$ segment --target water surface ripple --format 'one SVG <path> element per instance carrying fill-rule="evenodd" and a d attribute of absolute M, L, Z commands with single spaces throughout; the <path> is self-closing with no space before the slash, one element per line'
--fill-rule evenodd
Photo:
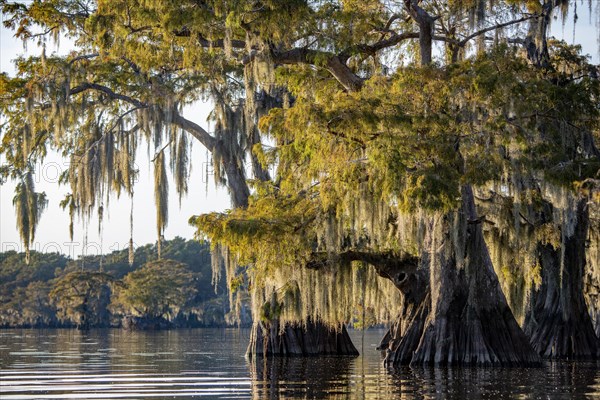
<path fill-rule="evenodd" d="M 0 396 L 1 400 L 22 399 L 51 399 L 240 398 L 419 399 L 555 399 L 600 398 L 600 363 L 586 362 L 548 363 L 544 368 L 403 368 L 393 371 L 382 367 L 380 353 L 374 349 L 384 331 L 350 332 L 362 355 L 358 358 L 324 357 L 264 360 L 252 363 L 243 358 L 250 333 L 246 330 L 222 329 L 195 329 L 153 332 L 128 332 L 120 330 L 93 330 L 86 332 L 71 330 L 0 330 Z"/>

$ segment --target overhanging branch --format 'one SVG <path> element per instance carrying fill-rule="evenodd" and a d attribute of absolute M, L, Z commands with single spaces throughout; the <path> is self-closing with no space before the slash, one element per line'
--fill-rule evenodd
<path fill-rule="evenodd" d="M 115 92 L 111 89 L 105 86 L 95 83 L 91 83 L 87 82 L 79 85 L 70 89 L 69 94 L 73 95 L 78 94 L 84 92 L 88 90 L 95 90 L 103 93 L 107 95 L 110 99 L 115 100 L 120 100 L 126 102 L 135 106 L 139 108 L 144 108 L 149 107 L 150 104 L 141 101 L 125 95 Z"/>
<path fill-rule="evenodd" d="M 406 298 L 420 298 L 425 291 L 427 280 L 423 275 L 424 271 L 419 269 L 420 259 L 407 253 L 402 253 L 390 251 L 386 252 L 371 252 L 350 250 L 335 254 L 329 254 L 326 252 L 318 252 L 313 254 L 312 259 L 306 263 L 306 268 L 319 270 L 333 263 L 348 264 L 353 261 L 359 261 L 369 264 L 374 267 L 378 275 L 391 281 L 403 294 Z"/>
<path fill-rule="evenodd" d="M 341 57 L 332 53 L 328 52 L 304 48 L 295 48 L 291 50 L 282 51 L 271 48 L 271 54 L 275 63 L 284 64 L 308 64 L 317 66 L 321 65 L 331 73 L 346 90 L 351 91 L 359 91 L 363 84 L 363 79 L 356 75 L 352 71 L 343 61 Z"/>
<path fill-rule="evenodd" d="M 407 253 L 400 253 L 391 251 L 385 252 L 372 252 L 351 250 L 335 254 L 330 254 L 326 252 L 319 252 L 313 253 L 313 258 L 305 265 L 310 269 L 321 269 L 328 265 L 333 261 L 337 261 L 341 263 L 349 263 L 355 261 L 360 261 L 372 265 L 377 271 L 380 276 L 391 279 L 391 275 L 396 271 L 414 271 L 418 266 L 419 262 L 419 258 Z"/>
<path fill-rule="evenodd" d="M 216 144 L 216 139 L 213 137 L 204 129 L 199 125 L 181 116 L 177 110 L 172 110 L 172 123 L 189 133 L 202 143 L 209 151 L 213 150 Z M 134 105 L 138 109 L 156 106 L 154 104 L 143 102 L 137 99 L 115 92 L 106 86 L 95 83 L 84 83 L 73 88 L 68 92 L 72 95 L 78 94 L 90 90 L 95 90 L 103 93 L 113 100 L 119 100 Z"/>

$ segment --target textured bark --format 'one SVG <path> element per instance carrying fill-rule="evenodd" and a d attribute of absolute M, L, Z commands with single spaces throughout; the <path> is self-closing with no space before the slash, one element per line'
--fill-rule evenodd
<path fill-rule="evenodd" d="M 246 353 L 249 358 L 271 356 L 302 356 L 325 355 L 342 355 L 355 356 L 359 354 L 352 342 L 344 325 L 341 325 L 338 331 L 319 322 L 308 321 L 305 325 L 287 325 L 281 330 L 278 321 L 274 320 L 267 324 L 260 322 L 253 324 L 249 345 Z"/>
<path fill-rule="evenodd" d="M 584 281 L 584 292 L 585 298 L 595 331 L 598 338 L 600 338 L 600 203 L 589 203 L 589 215 L 590 217 L 589 236 L 586 242 L 586 271 Z"/>
<path fill-rule="evenodd" d="M 264 182 L 271 180 L 269 172 L 263 167 L 257 156 L 254 151 L 250 151 L 250 158 L 254 179 Z M 250 148 L 254 148 L 254 145 L 260 144 L 260 136 L 258 128 L 254 127 L 252 134 L 250 138 Z"/>
<path fill-rule="evenodd" d="M 334 255 L 326 252 L 316 252 L 312 254 L 312 258 L 307 263 L 306 268 L 317 270 L 326 267 L 331 261 L 341 264 L 348 264 L 354 261 L 360 261 L 372 265 L 380 276 L 390 279 L 398 287 L 399 285 L 406 286 L 403 281 L 415 272 L 418 266 L 419 262 L 418 258 L 407 253 L 389 252 L 370 252 L 351 250 L 347 250 Z"/>
<path fill-rule="evenodd" d="M 524 41 L 524 45 L 527 52 L 528 59 L 535 65 L 539 67 L 546 68 L 550 67 L 550 58 L 547 43 L 547 34 L 549 29 L 551 18 L 551 14 L 554 7 L 556 7 L 555 0 L 547 0 L 543 3 L 541 15 L 531 20 L 530 24 L 529 31 Z"/>
<path fill-rule="evenodd" d="M 597 337 L 600 338 L 600 268 L 597 268 L 600 264 L 596 262 L 594 269 L 589 268 L 589 271 L 586 277 L 584 288 L 584 293 L 590 316 Z"/>
<path fill-rule="evenodd" d="M 227 177 L 227 185 L 231 199 L 234 208 L 246 208 L 248 204 L 248 200 L 250 193 L 242 165 L 240 165 L 234 156 L 219 142 L 219 152 L 221 155 L 225 172 Z"/>
<path fill-rule="evenodd" d="M 434 27 L 435 20 L 432 16 L 419 6 L 419 0 L 405 0 L 405 7 L 412 18 L 419 26 L 419 40 L 421 63 L 423 66 L 431 64 L 432 60 L 432 51 Z"/>
<path fill-rule="evenodd" d="M 589 221 L 587 199 L 581 199 L 577 202 L 575 226 L 571 235 L 565 237 L 565 231 L 569 229 L 563 225 L 562 248 L 557 250 L 549 245 L 538 244 L 538 256 L 542 271 L 542 283 L 540 287 L 531 291 L 529 307 L 526 314 L 524 329 L 536 351 L 543 357 L 555 359 L 596 359 L 599 355 L 600 344 L 597 337 L 584 299 L 583 280 L 586 263 L 585 248 Z"/>
<path fill-rule="evenodd" d="M 380 344 L 382 349 L 386 347 L 386 363 L 396 366 L 409 363 L 413 365 L 475 365 L 522 366 L 539 364 L 540 360 L 514 318 L 494 272 L 480 224 L 477 218 L 471 187 L 465 186 L 462 190 L 463 203 L 460 212 L 449 214 L 437 221 L 430 223 L 425 244 L 429 251 L 424 252 L 419 268 L 413 275 L 413 279 L 426 287 L 405 297 L 405 310 Z M 398 286 L 403 293 L 409 288 Z"/>
<path fill-rule="evenodd" d="M 384 352 L 384 365 L 389 366 L 409 365 L 411 363 L 413 356 L 419 345 L 423 333 L 424 325 L 430 311 L 430 296 L 428 291 L 421 301 L 410 301 L 405 298 L 402 313 L 392 325 L 380 343 L 377 349 Z"/>

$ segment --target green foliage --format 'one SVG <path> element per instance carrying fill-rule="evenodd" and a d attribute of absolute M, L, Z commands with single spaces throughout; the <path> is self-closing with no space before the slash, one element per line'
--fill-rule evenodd
<path fill-rule="evenodd" d="M 270 133 L 278 146 L 264 161 L 277 167 L 276 185 L 258 185 L 247 209 L 192 218 L 200 233 L 226 247 L 240 264 L 252 263 L 251 274 L 260 291 L 271 278 L 282 284 L 276 277 L 307 262 L 316 250 L 330 254 L 335 265 L 335 254 L 347 249 L 395 250 L 408 244 L 400 242 L 399 233 L 407 228 L 393 221 L 399 214 L 446 213 L 456 210 L 460 200 L 460 186 L 467 184 L 481 189 L 508 176 L 517 179 L 525 170 L 533 182 L 545 182 L 570 187 L 577 181 L 593 178 L 600 167 L 597 151 L 592 143 L 598 138 L 598 99 L 599 81 L 581 72 L 593 68 L 575 47 L 550 42 L 551 68 L 543 70 L 531 64 L 511 46 L 499 45 L 465 60 L 446 66 L 400 67 L 389 77 L 372 76 L 359 91 L 348 91 L 318 70 L 294 66 L 278 72 L 278 82 L 291 90 L 295 97 L 293 107 L 271 110 L 260 122 L 261 129 Z M 261 307 L 254 315 L 266 314 Z M 412 243 L 419 243 L 419 237 L 412 237 Z"/>
<path fill-rule="evenodd" d="M 26 265 L 25 258 L 25 254 L 12 251 L 0 253 L 0 281 L 3 285 L 3 288 L 21 286 L 23 287 L 34 281 L 47 281 L 53 279 L 55 275 L 55 271 L 64 267 L 68 261 L 68 258 L 58 253 L 40 253 L 35 251 L 31 252 L 29 265 Z"/>
<path fill-rule="evenodd" d="M 501 178 L 506 172 L 516 168 L 544 172 L 549 180 L 560 167 L 562 180 L 568 182 L 594 176 L 599 161 L 591 154 L 576 157 L 574 147 L 580 146 L 577 135 L 596 130 L 598 117 L 597 100 L 598 82 L 587 79 L 568 81 L 562 71 L 543 74 L 504 46 L 493 52 L 455 65 L 445 70 L 410 68 L 398 71 L 391 79 L 372 78 L 359 93 L 351 93 L 306 81 L 297 93 L 295 106 L 288 110 L 273 110 L 261 122 L 282 145 L 278 148 L 278 186 L 259 186 L 247 210 L 234 210 L 226 214 L 205 215 L 190 220 L 216 241 L 223 242 L 239 251 L 242 260 L 254 261 L 258 241 L 274 247 L 283 237 L 290 250 L 284 253 L 302 257 L 296 243 L 310 252 L 331 213 L 349 229 L 356 220 L 352 210 L 357 200 L 365 195 L 372 201 L 397 204 L 398 212 L 413 212 L 418 209 L 447 212 L 455 208 L 459 199 L 459 186 L 465 184 L 479 186 Z M 375 232 L 367 232 L 370 238 L 376 237 Z M 348 233 L 337 235 L 342 241 Z M 551 111 L 558 103 L 563 105 Z"/>
<path fill-rule="evenodd" d="M 0 304 L 0 326 L 12 326 L 41 327 L 54 325 L 58 324 L 56 308 L 51 304 L 49 296 L 51 285 L 47 282 L 35 281 L 30 283 L 25 287 L 17 287 L 12 291 L 12 295 Z"/>
<path fill-rule="evenodd" d="M 597 151 L 599 87 L 596 69 L 576 47 L 544 39 L 548 29 L 540 13 L 555 9 L 565 16 L 571 2 L 530 0 L 479 1 L 469 0 L 402 2 L 335 0 L 308 2 L 302 0 L 141 2 L 100 0 L 92 5 L 79 1 L 55 0 L 30 4 L 0 2 L 6 23 L 21 39 L 46 41 L 60 33 L 76 40 L 76 51 L 64 57 L 46 55 L 16 60 L 17 77 L 0 76 L 0 112 L 4 120 L 0 152 L 8 162 L 0 168 L 1 179 L 21 179 L 27 173 L 30 160 L 42 160 L 51 148 L 71 157 L 71 168 L 62 180 L 71 187 L 63 204 L 70 214 L 88 217 L 93 209 L 102 210 L 111 193 L 133 193 L 136 148 L 144 140 L 154 157 L 159 257 L 168 257 L 159 239 L 167 222 L 167 162 L 175 176 L 174 186 L 181 196 L 187 191 L 188 145 L 182 134 L 195 138 L 212 154 L 216 183 L 228 185 L 235 210 L 191 218 L 200 236 L 212 239 L 214 280 L 224 260 L 230 294 L 246 281 L 253 295 L 255 317 L 272 292 L 288 301 L 281 311 L 282 319 L 310 315 L 334 323 L 350 320 L 357 296 L 356 280 L 373 282 L 366 276 L 359 279 L 335 255 L 347 250 L 421 253 L 421 221 L 432 214 L 450 214 L 458 210 L 460 187 L 466 184 L 487 195 L 490 187 L 516 188 L 510 213 L 498 204 L 496 217 L 519 219 L 521 189 L 534 189 L 546 185 L 592 192 L 600 165 Z M 31 187 L 23 186 L 18 200 L 22 240 L 30 244 L 44 200 Z M 182 108 L 204 98 L 214 101 L 212 134 L 183 117 Z M 427 63 L 425 27 L 417 11 L 433 19 L 433 41 L 443 47 L 443 53 Z M 300 270 L 316 252 L 329 255 L 325 277 Z M 295 285 L 302 302 L 278 291 Z M 534 46 L 544 62 L 527 53 Z M 251 193 L 246 177 L 251 168 L 253 176 Z M 365 309 L 378 303 L 375 299 L 362 305 Z M 318 301 L 311 303 L 309 290 Z"/>
<path fill-rule="evenodd" d="M 109 315 L 107 307 L 110 299 L 110 292 L 113 286 L 117 283 L 112 276 L 102 272 L 80 271 L 73 271 L 59 278 L 54 284 L 52 290 L 49 294 L 50 299 L 57 309 L 59 319 L 70 322 L 79 327 L 86 328 L 90 326 L 107 326 L 109 322 Z"/>
<path fill-rule="evenodd" d="M 64 256 L 56 253 L 46 254 L 32 251 L 29 266 L 25 262 L 25 254 L 12 251 L 0 253 L 0 326 L 5 327 L 84 326 L 119 325 L 117 317 L 108 306 L 114 295 L 108 283 L 121 281 L 128 274 L 141 268 L 144 264 L 154 262 L 157 257 L 156 245 L 147 245 L 135 249 L 135 264 L 129 265 L 127 250 L 117 251 L 101 256 L 87 256 L 82 260 L 71 260 Z M 189 270 L 197 278 L 190 281 L 195 290 L 189 291 L 184 307 L 179 310 L 177 325 L 225 325 L 229 308 L 226 304 L 226 294 L 225 282 L 221 282 L 214 288 L 211 279 L 211 262 L 208 244 L 177 238 L 163 242 L 163 257 L 188 265 Z M 49 295 L 52 289 L 58 286 L 62 288 L 55 292 L 52 302 Z M 87 287 L 88 277 L 92 283 L 99 284 L 91 289 Z M 237 289 L 243 293 L 246 287 L 242 286 Z M 84 313 L 84 300 L 89 311 Z M 83 262 L 85 270 L 80 269 Z M 99 278 L 103 282 L 96 282 Z"/>
<path fill-rule="evenodd" d="M 127 314 L 155 318 L 163 318 L 172 319 L 178 314 L 180 310 L 195 294 L 194 280 L 198 278 L 184 265 L 173 260 L 164 259 L 148 263 L 139 269 L 130 273 L 124 277 L 123 282 L 124 286 L 118 290 L 116 296 L 113 300 L 113 306 Z"/>

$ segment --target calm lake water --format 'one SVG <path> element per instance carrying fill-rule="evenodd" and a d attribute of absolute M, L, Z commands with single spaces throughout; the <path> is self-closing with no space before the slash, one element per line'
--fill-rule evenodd
<path fill-rule="evenodd" d="M 536 399 L 600 398 L 600 363 L 552 363 L 543 368 L 519 369 L 417 369 L 405 368 L 392 372 L 382 366 L 380 355 L 374 348 L 384 331 L 374 331 L 362 332 L 350 332 L 355 344 L 362 355 L 356 358 L 305 358 L 269 360 L 251 364 L 244 357 L 249 331 L 229 329 L 195 329 L 155 332 L 128 332 L 120 330 L 94 330 L 87 332 L 72 330 L 0 330 L 0 396 L 1 400 L 41 398 L 52 399 L 189 398 L 278 398 L 385 399 L 389 398 L 418 399 L 456 398 L 497 399 L 503 398 Z"/>

